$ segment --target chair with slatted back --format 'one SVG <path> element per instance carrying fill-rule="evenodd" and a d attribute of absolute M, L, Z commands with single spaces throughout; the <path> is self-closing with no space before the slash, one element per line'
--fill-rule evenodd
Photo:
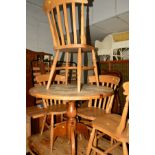
<path fill-rule="evenodd" d="M 113 95 L 109 97 L 100 98 L 100 99 L 89 100 L 88 105 L 89 106 L 80 108 L 77 110 L 77 114 L 80 118 L 83 123 L 88 125 L 88 127 L 91 126 L 91 121 L 95 120 L 95 118 L 101 116 L 105 114 L 103 113 L 111 113 L 111 110 L 113 105 L 114 95 Z M 99 83 L 103 86 L 105 86 L 113 88 L 114 92 L 116 90 L 118 85 L 119 85 L 120 79 L 120 77 L 112 75 L 99 75 Z M 96 80 L 94 76 L 90 76 L 89 75 L 88 80 L 90 84 L 95 84 L 96 82 Z"/>
<path fill-rule="evenodd" d="M 50 112 L 49 116 L 51 120 L 50 121 L 51 125 L 50 123 L 51 131 L 51 137 L 52 137 L 53 137 L 54 127 L 56 124 L 54 122 L 54 116 L 59 115 L 61 115 L 61 121 L 64 119 L 62 118 L 65 113 L 66 115 L 66 106 L 64 101 L 51 99 L 41 99 L 43 100 L 43 104 L 44 108 L 47 108 L 49 106 L 53 109 L 52 112 Z M 44 74 L 36 76 L 36 80 L 39 85 L 47 85 L 48 80 L 49 78 L 49 74 Z M 54 79 L 54 83 L 60 84 L 64 84 L 65 82 L 65 76 L 56 74 Z M 46 124 L 46 120 L 48 117 L 48 115 L 45 115 L 43 121 L 41 131 L 41 135 L 43 132 L 44 128 Z M 51 138 L 51 150 L 52 150 L 53 143 L 53 139 Z M 53 127 L 53 131 L 52 129 Z"/>
<path fill-rule="evenodd" d="M 86 5 L 88 5 L 88 0 L 45 0 L 44 3 L 44 10 L 48 18 L 50 29 L 52 35 L 55 54 L 55 55 L 51 69 L 50 75 L 47 86 L 47 90 L 50 86 L 51 82 L 52 81 L 55 70 L 64 69 L 65 69 L 66 79 L 66 85 L 68 82 L 68 73 L 69 69 L 77 70 L 78 77 L 77 78 L 77 91 L 80 92 L 81 88 L 81 82 L 82 70 L 90 70 L 90 69 L 94 70 L 97 86 L 98 84 L 98 73 L 97 69 L 96 58 L 94 48 L 86 43 L 85 27 L 85 20 L 86 22 L 85 15 L 84 17 Z M 93 65 L 91 66 L 82 66 L 82 52 L 91 52 L 92 54 L 92 59 Z M 56 67 L 56 65 L 60 55 L 60 52 L 65 52 L 66 66 L 64 67 Z M 77 66 L 70 66 L 68 65 L 69 59 L 69 53 L 77 53 Z"/>
<path fill-rule="evenodd" d="M 33 82 L 34 87 L 35 86 L 39 85 L 37 81 L 36 80 L 36 76 L 43 74 L 43 71 L 41 70 L 41 66 L 42 65 L 38 66 L 35 64 L 37 62 L 33 61 L 36 62 L 34 64 L 36 65 L 33 66 L 32 64 L 32 68 Z M 36 98 L 36 104 L 39 105 L 39 104 L 42 105 L 42 99 L 40 98 Z M 49 67 L 47 66 L 44 67 L 44 72 L 47 73 L 49 72 Z"/>
<path fill-rule="evenodd" d="M 96 154 L 96 152 L 100 154 L 106 154 L 112 151 L 115 147 L 120 145 L 122 142 L 123 150 L 123 155 L 128 155 L 128 150 L 127 143 L 129 143 L 129 127 L 127 115 L 128 114 L 129 98 L 129 82 L 125 82 L 123 85 L 124 90 L 124 94 L 126 97 L 125 105 L 124 106 L 122 116 L 121 116 L 117 114 L 106 114 L 101 117 L 97 117 L 92 123 L 93 128 L 92 131 L 88 144 L 86 155 L 90 155 L 92 149 Z M 97 147 L 97 137 L 96 139 L 97 133 L 98 131 L 109 136 L 115 140 L 117 141 L 117 142 L 110 146 L 110 147 L 103 151 Z"/>

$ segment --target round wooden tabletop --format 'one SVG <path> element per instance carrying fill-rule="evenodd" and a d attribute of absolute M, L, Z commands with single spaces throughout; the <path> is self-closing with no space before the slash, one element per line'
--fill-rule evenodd
<path fill-rule="evenodd" d="M 34 96 L 35 97 L 46 99 L 51 99 L 64 100 L 68 101 L 79 100 L 85 100 L 94 99 L 106 96 L 110 96 L 114 93 L 112 88 L 102 86 L 90 85 L 82 85 L 81 87 L 81 91 L 79 92 L 77 92 L 77 86 L 75 85 L 70 84 L 66 85 L 60 84 L 61 85 L 56 84 L 52 84 L 49 89 L 46 89 L 46 86 L 38 86 L 34 87 L 29 90 L 30 95 Z"/>

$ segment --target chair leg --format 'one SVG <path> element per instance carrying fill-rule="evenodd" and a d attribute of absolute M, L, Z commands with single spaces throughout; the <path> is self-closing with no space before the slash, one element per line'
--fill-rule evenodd
<path fill-rule="evenodd" d="M 55 57 L 53 61 L 53 64 L 52 64 L 50 73 L 49 78 L 47 85 L 47 89 L 49 89 L 53 76 L 55 71 L 57 62 L 58 60 L 59 54 L 59 50 L 57 50 L 56 53 Z"/>
<path fill-rule="evenodd" d="M 77 77 L 77 86 L 78 92 L 80 92 L 81 86 L 81 69 L 82 61 L 82 57 L 81 48 L 79 48 L 78 51 L 78 59 L 77 63 L 78 61 L 77 72 L 78 76 Z"/>
<path fill-rule="evenodd" d="M 93 146 L 97 147 L 97 133 L 96 131 L 93 143 Z M 94 150 L 93 155 L 97 155 L 97 154 Z"/>
<path fill-rule="evenodd" d="M 94 138 L 95 134 L 95 128 L 93 128 L 91 133 L 90 137 L 87 148 L 86 153 L 86 155 L 90 155 L 91 150 Z"/>
<path fill-rule="evenodd" d="M 122 144 L 123 148 L 123 155 L 128 155 L 128 152 L 127 145 L 124 141 Z"/>
<path fill-rule="evenodd" d="M 66 73 L 65 77 L 66 75 L 66 81 L 65 83 L 67 86 L 68 82 L 68 68 L 69 56 L 69 52 L 67 50 L 66 55 Z"/>
<path fill-rule="evenodd" d="M 95 74 L 97 86 L 99 86 L 98 72 L 96 58 L 94 49 L 92 49 L 92 59 L 94 68 L 94 72 Z"/>
<path fill-rule="evenodd" d="M 31 155 L 35 155 L 30 149 L 29 150 L 29 154 Z"/>
<path fill-rule="evenodd" d="M 52 113 L 51 115 L 51 125 L 50 138 L 50 142 L 51 152 L 53 148 L 54 134 L 54 117 Z"/>
<path fill-rule="evenodd" d="M 47 116 L 46 114 L 43 119 L 41 129 L 41 133 L 40 134 L 42 135 L 44 129 Z"/>

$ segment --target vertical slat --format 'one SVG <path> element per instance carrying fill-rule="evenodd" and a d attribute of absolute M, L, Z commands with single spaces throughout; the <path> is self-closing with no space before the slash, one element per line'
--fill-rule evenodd
<path fill-rule="evenodd" d="M 110 83 L 112 84 L 109 84 L 109 88 L 110 86 L 113 90 L 114 84 Z"/>
<path fill-rule="evenodd" d="M 50 73 L 49 78 L 46 89 L 49 89 L 53 76 L 56 68 L 56 64 L 58 60 L 59 55 L 59 51 L 57 49 L 55 57 L 53 61 L 53 64 L 52 64 Z"/>
<path fill-rule="evenodd" d="M 114 98 L 114 95 L 110 96 L 112 97 L 108 97 L 108 101 L 106 107 L 106 113 L 111 113 L 112 106 Z"/>
<path fill-rule="evenodd" d="M 43 85 L 46 85 L 46 81 L 45 82 L 44 80 Z"/>
<path fill-rule="evenodd" d="M 102 110 L 103 108 L 104 110 L 107 102 L 107 98 L 106 96 L 103 100 Z"/>
<path fill-rule="evenodd" d="M 99 102 L 98 108 L 101 108 L 101 105 L 103 98 L 101 98 L 100 97 Z"/>
<path fill-rule="evenodd" d="M 54 47 L 58 46 L 57 45 L 57 44 L 54 31 L 52 24 L 51 17 L 50 19 L 50 15 L 51 14 L 47 13 L 48 20 L 49 22 L 50 28 L 52 35 Z"/>
<path fill-rule="evenodd" d="M 65 74 L 66 80 L 65 78 L 66 81 L 65 82 L 67 86 L 68 82 L 68 68 L 69 56 L 69 52 L 67 50 L 66 55 L 66 76 Z"/>
<path fill-rule="evenodd" d="M 97 107 L 97 99 L 95 99 L 94 107 Z"/>
<path fill-rule="evenodd" d="M 58 34 L 56 26 L 56 22 L 54 17 L 54 13 L 52 9 L 51 14 L 53 23 L 52 21 L 53 25 L 53 27 L 56 39 L 57 45 L 60 46 L 60 43 Z"/>
<path fill-rule="evenodd" d="M 86 44 L 86 41 L 84 29 L 84 3 L 82 3 L 81 6 L 81 44 Z M 83 1 L 85 0 L 81 0 Z"/>
<path fill-rule="evenodd" d="M 46 107 L 48 106 L 46 100 L 44 99 L 42 99 L 43 101 L 44 108 L 48 108 Z"/>
<path fill-rule="evenodd" d="M 114 84 L 113 89 L 116 90 L 117 85 L 115 85 Z"/>
<path fill-rule="evenodd" d="M 92 49 L 92 60 L 93 62 L 95 75 L 97 86 L 99 86 L 99 81 L 98 74 L 97 65 L 95 53 L 94 49 Z"/>
<path fill-rule="evenodd" d="M 50 104 L 52 107 L 52 99 L 50 99 Z"/>
<path fill-rule="evenodd" d="M 77 73 L 78 75 L 77 80 L 77 84 L 78 92 L 80 92 L 81 86 L 81 67 L 82 63 L 81 65 L 82 61 L 82 57 L 81 48 L 79 48 L 78 51 L 78 60 Z"/>
<path fill-rule="evenodd" d="M 76 14 L 75 6 L 75 2 L 73 2 L 72 5 L 72 11 L 73 23 L 73 27 L 74 39 L 74 43 L 77 44 L 77 37 L 76 24 L 76 16 L 75 12 Z"/>
<path fill-rule="evenodd" d="M 92 107 L 92 100 L 91 98 L 88 102 L 88 107 Z"/>
<path fill-rule="evenodd" d="M 63 46 L 65 44 L 64 41 L 64 36 L 62 26 L 62 22 L 60 13 L 60 9 L 59 6 L 56 7 L 58 20 L 58 25 L 60 33 L 61 41 Z"/>
<path fill-rule="evenodd" d="M 54 103 L 56 106 L 57 102 L 54 98 Z"/>
<path fill-rule="evenodd" d="M 68 21 L 67 11 L 66 4 L 64 2 L 63 5 L 64 15 L 65 25 L 67 38 L 67 44 L 70 44 L 71 40 L 70 42 L 70 34 L 69 30 Z"/>
<path fill-rule="evenodd" d="M 110 83 L 107 83 L 107 87 L 110 87 Z"/>

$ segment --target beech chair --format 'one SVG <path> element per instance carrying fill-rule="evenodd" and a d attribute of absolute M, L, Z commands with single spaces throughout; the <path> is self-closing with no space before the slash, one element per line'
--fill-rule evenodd
<path fill-rule="evenodd" d="M 59 115 L 61 114 L 61 120 L 62 122 L 62 118 L 63 114 L 67 112 L 66 111 L 64 112 L 64 108 L 62 111 L 61 113 L 61 104 L 60 106 L 60 104 L 63 102 L 59 100 L 53 100 L 55 99 L 51 100 L 47 99 L 42 99 L 43 103 L 43 107 L 46 108 L 49 106 L 52 106 L 53 110 L 54 109 L 56 110 L 51 113 L 54 115 Z M 36 76 L 36 80 L 39 85 L 47 85 L 48 80 L 49 78 L 49 74 L 44 74 Z M 53 83 L 58 84 L 64 84 L 65 82 L 65 76 L 56 74 L 55 78 Z M 43 122 L 41 130 L 41 135 L 44 129 L 45 125 L 48 127 L 48 126 L 49 125 L 45 124 L 47 116 L 48 115 L 46 115 L 43 120 Z M 58 103 L 59 105 L 59 107 L 57 108 L 60 108 L 60 109 L 56 109 Z M 62 105 L 63 108 L 65 107 Z"/>
<path fill-rule="evenodd" d="M 61 121 L 63 121 L 63 115 L 66 114 L 66 106 L 64 101 L 51 99 L 42 99 L 43 101 L 43 107 L 46 108 L 50 106 L 51 110 L 52 108 L 52 112 L 50 112 L 50 114 L 46 114 L 44 115 L 41 129 L 41 135 L 42 135 L 45 125 L 49 128 L 49 127 L 46 123 L 46 119 L 48 118 L 47 116 L 49 115 L 51 124 L 50 123 L 51 133 L 51 151 L 53 146 L 53 141 L 54 127 L 56 124 L 54 122 L 54 116 L 59 115 L 61 115 Z M 36 76 L 36 80 L 39 84 L 40 85 L 46 85 L 48 81 L 49 77 L 49 74 L 44 74 Z M 59 84 L 64 84 L 65 82 L 65 76 L 56 74 L 55 76 L 54 83 Z"/>
<path fill-rule="evenodd" d="M 84 107 L 80 108 L 77 109 L 77 114 L 80 118 L 79 120 L 85 124 L 88 125 L 88 128 L 91 127 L 91 122 L 97 118 L 95 117 L 98 117 L 104 115 L 106 113 L 111 113 L 112 106 L 113 106 L 114 95 L 107 97 L 101 98 L 99 99 L 89 100 L 88 105 L 88 107 Z M 99 83 L 103 86 L 111 87 L 115 92 L 118 86 L 120 81 L 120 77 L 113 75 L 99 75 Z M 89 76 L 88 78 L 88 82 L 91 84 L 95 84 L 96 82 L 95 76 Z"/>
<path fill-rule="evenodd" d="M 49 89 L 52 79 L 53 81 L 53 76 L 55 72 L 55 70 L 65 69 L 66 79 L 66 85 L 68 82 L 68 73 L 69 69 L 77 70 L 77 91 L 80 92 L 81 88 L 81 82 L 82 70 L 90 70 L 90 69 L 94 70 L 96 80 L 96 84 L 99 85 L 98 82 L 98 73 L 96 59 L 94 48 L 86 43 L 85 26 L 86 28 L 85 22 L 86 20 L 84 15 L 86 6 L 88 4 L 88 0 L 45 0 L 44 3 L 44 10 L 48 18 L 50 29 L 52 35 L 54 48 L 55 55 L 52 66 L 51 67 L 50 75 L 47 86 L 47 89 Z M 93 65 L 91 66 L 82 66 L 82 52 L 91 52 Z M 60 52 L 65 52 L 66 66 L 60 67 L 56 67 L 56 65 L 60 55 Z M 69 53 L 77 53 L 77 66 L 69 66 L 68 61 L 69 63 Z"/>
<path fill-rule="evenodd" d="M 41 67 L 39 66 L 33 66 L 32 69 L 33 80 L 33 84 L 34 86 L 38 86 L 39 84 L 36 80 L 36 76 L 37 76 L 42 74 L 41 69 Z M 41 98 L 36 98 L 36 104 L 39 105 L 39 104 L 42 105 L 42 101 L 43 102 Z M 49 67 L 45 67 L 45 72 L 48 73 L 49 71 Z"/>
<path fill-rule="evenodd" d="M 86 155 L 90 155 L 92 149 L 95 153 L 103 154 L 106 154 L 112 151 L 115 147 L 120 145 L 122 142 L 123 151 L 123 155 L 128 155 L 128 152 L 127 143 L 129 143 L 129 126 L 127 116 L 128 112 L 129 100 L 129 82 L 125 82 L 123 85 L 124 90 L 124 94 L 126 97 L 126 99 L 123 111 L 122 116 L 115 114 L 106 114 L 100 117 L 97 117 L 92 123 L 93 128 L 91 134 L 88 144 Z M 115 143 L 112 145 L 107 149 L 103 151 L 97 147 L 97 133 L 98 131 L 109 136 L 113 139 L 117 141 L 117 143 Z"/>

